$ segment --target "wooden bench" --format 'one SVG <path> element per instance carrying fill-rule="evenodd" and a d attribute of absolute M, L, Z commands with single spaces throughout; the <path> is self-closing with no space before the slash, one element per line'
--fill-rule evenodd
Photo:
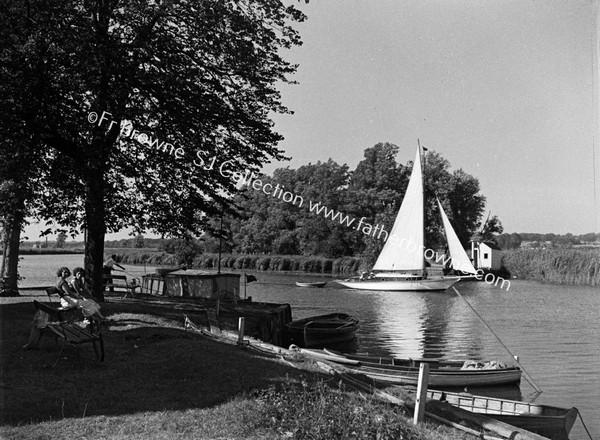
<path fill-rule="evenodd" d="M 68 342 L 71 345 L 76 346 L 89 343 L 93 345 L 96 358 L 99 362 L 104 362 L 104 344 L 101 331 L 101 325 L 90 319 L 90 324 L 86 327 L 81 327 L 81 321 L 77 322 L 71 310 L 61 310 L 39 302 L 34 300 L 34 305 L 37 310 L 46 313 L 49 317 L 48 323 L 44 330 L 54 333 L 62 342 L 61 350 L 57 359 L 53 366 L 54 367 L 58 364 L 65 346 Z"/>
<path fill-rule="evenodd" d="M 52 302 L 52 296 L 55 295 L 59 297 L 60 299 L 59 290 L 57 287 L 53 286 L 54 287 L 48 287 L 45 289 L 48 297 L 51 302 Z"/>
<path fill-rule="evenodd" d="M 141 288 L 141 284 L 133 284 L 128 281 L 126 275 L 113 275 L 103 274 L 104 282 L 103 286 L 105 295 L 107 292 L 114 293 L 123 293 L 123 299 L 130 295 L 135 298 L 136 289 Z"/>
<path fill-rule="evenodd" d="M 66 320 L 72 320 L 76 319 L 79 315 L 77 312 L 78 309 L 75 306 L 63 307 L 59 305 L 56 309 L 57 310 L 63 313 L 63 318 Z M 53 286 L 54 287 L 48 287 L 45 289 L 50 302 L 53 302 L 52 299 L 55 294 L 60 301 L 61 296 L 57 287 Z"/>

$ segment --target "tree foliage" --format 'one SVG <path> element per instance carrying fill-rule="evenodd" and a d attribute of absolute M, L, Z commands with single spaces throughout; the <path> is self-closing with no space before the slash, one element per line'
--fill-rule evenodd
<path fill-rule="evenodd" d="M 228 244 L 234 252 L 253 253 L 317 255 L 331 257 L 353 255 L 365 257 L 372 263 L 384 245 L 385 234 L 378 231 L 390 232 L 404 195 L 412 168 L 412 161 L 404 165 L 395 162 L 399 147 L 388 143 L 380 143 L 365 150 L 363 159 L 352 172 L 347 165 L 341 165 L 332 160 L 305 165 L 293 170 L 289 167 L 277 169 L 272 176 L 259 175 L 260 184 L 244 186 L 235 200 L 241 214 L 240 218 L 230 218 L 227 223 L 232 240 Z M 451 172 L 449 162 L 436 152 L 430 151 L 425 155 L 424 169 L 426 194 L 427 246 L 437 249 L 445 245 L 435 194 L 442 201 L 461 241 L 466 245 L 472 234 L 480 230 L 485 199 L 480 193 L 478 180 L 461 170 Z M 266 184 L 284 189 L 293 195 L 301 197 L 302 203 L 287 202 L 263 191 Z M 371 225 L 373 233 L 366 235 L 363 229 L 366 224 Z"/>
<path fill-rule="evenodd" d="M 35 158 L 43 158 L 42 173 L 34 179 L 42 192 L 26 199 L 39 218 L 50 219 L 63 226 L 87 229 L 85 265 L 94 278 L 95 293 L 100 296 L 104 233 L 131 227 L 137 232 L 150 231 L 169 236 L 200 235 L 209 216 L 226 209 L 235 184 L 230 178 L 204 165 L 216 155 L 232 171 L 257 170 L 263 162 L 284 157 L 275 144 L 283 138 L 273 130 L 270 112 L 287 113 L 276 87 L 278 81 L 286 82 L 296 67 L 283 59 L 280 50 L 301 43 L 292 23 L 305 19 L 299 11 L 276 0 L 253 2 L 170 0 L 153 2 L 83 1 L 79 0 L 49 1 L 34 0 L 27 2 L 1 2 L 0 40 L 7 43 L 2 51 L 3 66 L 2 103 L 5 109 L 22 100 L 26 90 L 30 105 L 17 114 L 17 120 L 4 135 L 14 144 L 2 143 L 5 151 L 16 145 L 39 145 Z"/>
<path fill-rule="evenodd" d="M 496 237 L 496 241 L 499 247 L 503 250 L 517 249 L 520 248 L 522 242 L 522 238 L 520 234 L 516 233 L 509 234 L 501 234 Z"/>

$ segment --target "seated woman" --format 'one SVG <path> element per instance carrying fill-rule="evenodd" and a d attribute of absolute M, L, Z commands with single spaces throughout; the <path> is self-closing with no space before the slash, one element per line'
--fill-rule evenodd
<path fill-rule="evenodd" d="M 105 319 L 100 312 L 100 306 L 94 301 L 85 298 L 78 292 L 79 287 L 83 293 L 85 288 L 83 275 L 86 273 L 80 267 L 73 270 L 79 272 L 79 276 L 75 274 L 74 280 L 80 280 L 75 283 L 76 287 L 73 287 L 66 279 L 72 274 L 67 267 L 61 267 L 57 272 L 58 279 L 56 285 L 60 299 L 61 307 L 65 310 L 81 310 L 85 318 L 81 326 L 85 327 L 90 324 L 89 317 L 98 321 L 104 321 Z M 34 316 L 28 343 L 22 348 L 26 350 L 39 348 L 42 331 L 47 325 L 49 320 L 49 315 L 42 311 L 38 311 Z"/>
<path fill-rule="evenodd" d="M 106 318 L 101 314 L 99 305 L 94 301 L 84 296 L 92 296 L 85 282 L 85 270 L 80 267 L 76 267 L 73 271 L 73 278 L 70 280 L 69 285 L 70 289 L 74 291 L 78 300 L 78 306 L 86 318 L 92 317 L 103 322 Z"/>
<path fill-rule="evenodd" d="M 56 287 L 58 291 L 58 295 L 60 296 L 60 301 L 62 309 L 76 308 L 78 305 L 78 301 L 79 295 L 70 285 L 67 279 L 71 274 L 70 270 L 66 267 L 61 267 L 57 272 L 58 279 L 56 283 Z"/>

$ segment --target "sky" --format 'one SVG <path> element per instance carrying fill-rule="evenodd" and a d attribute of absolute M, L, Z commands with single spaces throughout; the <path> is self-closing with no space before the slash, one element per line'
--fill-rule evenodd
<path fill-rule="evenodd" d="M 278 167 L 295 167 L 330 159 L 354 169 L 363 156 L 364 150 L 382 141 L 399 145 L 398 163 L 412 160 L 418 140 L 450 161 L 452 170 L 460 168 L 479 179 L 482 193 L 487 199 L 486 211 L 498 216 L 506 232 L 575 233 L 599 232 L 594 191 L 594 158 L 600 160 L 597 79 L 597 4 L 590 0 L 491 0 L 313 0 L 309 2 L 286 0 L 307 14 L 308 20 L 296 25 L 305 44 L 282 53 L 285 58 L 300 65 L 294 79 L 299 84 L 281 86 L 283 103 L 295 114 L 274 116 L 275 129 L 286 138 L 279 144 L 291 161 L 266 165 L 263 170 L 269 174 Z M 37 226 L 25 231 L 35 240 Z M 126 233 L 107 236 L 107 239 L 124 238 Z"/>
<path fill-rule="evenodd" d="M 307 21 L 297 26 L 305 44 L 286 53 L 286 57 L 300 66 L 294 78 L 300 84 L 282 87 L 283 101 L 295 114 L 275 117 L 276 129 L 286 138 L 280 145 L 292 161 L 265 167 L 266 172 L 287 164 L 293 168 L 331 158 L 354 169 L 366 150 L 379 142 L 392 142 L 401 148 L 397 160 L 402 164 L 413 158 L 418 140 L 450 161 L 452 169 L 460 168 L 479 179 L 482 193 L 487 197 L 486 211 L 498 216 L 507 232 L 598 233 L 595 211 L 593 157 L 600 158 L 598 142 L 598 118 L 594 59 L 596 5 L 589 0 L 499 1 L 417 0 L 313 0 L 293 3 L 308 16 Z"/>

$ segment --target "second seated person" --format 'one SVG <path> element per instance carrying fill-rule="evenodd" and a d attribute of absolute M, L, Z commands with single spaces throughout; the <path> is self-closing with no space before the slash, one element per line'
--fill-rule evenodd
<path fill-rule="evenodd" d="M 92 295 L 86 283 L 85 276 L 85 270 L 80 267 L 76 267 L 73 271 L 73 277 L 69 283 L 71 288 L 77 293 L 79 300 L 79 304 L 78 304 L 86 318 L 92 317 L 93 318 L 102 321 L 107 321 L 100 311 L 100 307 L 96 302 L 91 299 Z"/>

